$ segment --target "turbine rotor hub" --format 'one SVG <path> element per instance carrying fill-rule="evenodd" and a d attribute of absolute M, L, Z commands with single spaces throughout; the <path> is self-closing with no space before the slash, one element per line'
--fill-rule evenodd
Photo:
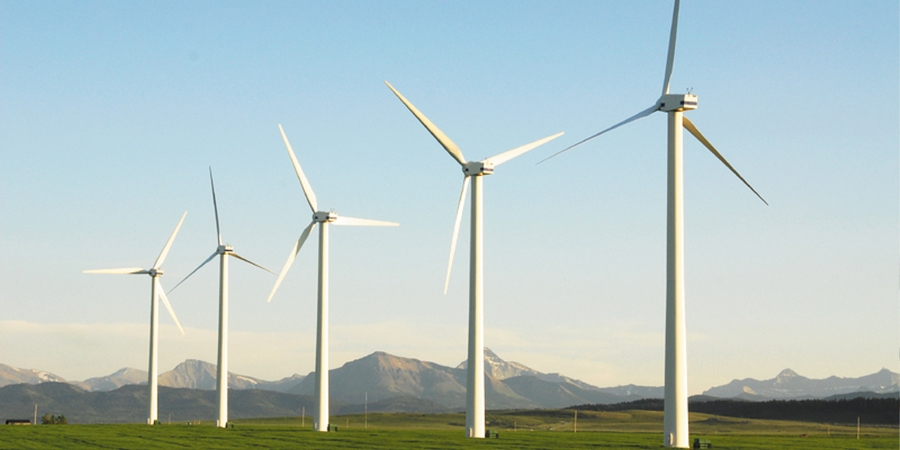
<path fill-rule="evenodd" d="M 162 276 L 163 274 L 163 270 L 161 269 L 150 269 L 148 272 L 148 273 L 151 277 Z"/>
<path fill-rule="evenodd" d="M 222 254 L 229 253 L 233 252 L 233 246 L 229 245 L 223 245 L 225 244 L 218 246 L 217 253 L 221 255 Z"/>
<path fill-rule="evenodd" d="M 697 109 L 698 105 L 698 100 L 696 95 L 690 94 L 664 94 L 658 101 L 660 111 L 670 112 L 679 111 L 684 111 Z"/>
<path fill-rule="evenodd" d="M 336 212 L 332 211 L 320 211 L 313 214 L 313 221 L 318 223 L 333 222 L 337 220 L 338 216 Z"/>
<path fill-rule="evenodd" d="M 466 176 L 475 176 L 488 175 L 493 174 L 494 170 L 494 166 L 492 163 L 485 161 L 474 161 L 468 162 L 462 166 L 462 170 Z"/>

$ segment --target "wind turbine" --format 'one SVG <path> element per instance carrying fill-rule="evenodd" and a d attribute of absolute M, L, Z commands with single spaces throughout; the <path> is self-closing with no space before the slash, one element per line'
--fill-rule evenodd
<path fill-rule="evenodd" d="M 684 271 L 684 217 L 683 194 L 683 138 L 682 127 L 686 129 L 709 150 L 732 172 L 765 203 L 769 204 L 762 197 L 713 146 L 687 117 L 683 117 L 683 112 L 697 109 L 697 96 L 692 94 L 670 94 L 669 87 L 673 67 L 680 0 L 675 0 L 662 95 L 652 106 L 629 118 L 583 140 L 545 159 L 549 159 L 616 128 L 659 111 L 668 112 L 667 267 L 665 369 L 664 446 L 684 448 L 689 447 L 688 418 Z"/>
<path fill-rule="evenodd" d="M 216 426 L 222 428 L 227 427 L 228 417 L 228 256 L 233 257 L 274 274 L 272 271 L 235 253 L 232 246 L 223 244 L 220 228 L 212 170 L 209 168 L 210 178 L 217 232 L 218 245 L 215 251 L 195 269 L 170 290 L 170 293 L 218 255 L 220 259 L 219 312 L 218 331 L 217 380 L 216 390 L 217 394 L 218 417 Z"/>
<path fill-rule="evenodd" d="M 315 393 L 317 401 L 317 407 L 314 425 L 316 431 L 325 432 L 329 431 L 329 380 L 328 363 L 329 263 L 329 224 L 340 226 L 398 226 L 398 223 L 380 221 L 340 216 L 333 211 L 319 211 L 316 197 L 296 157 L 280 123 L 279 129 L 305 196 L 313 214 L 312 221 L 304 230 L 288 257 L 267 300 L 270 302 L 295 259 L 303 244 L 317 224 L 321 224 L 319 231 L 319 251 L 316 359 L 316 384 Z"/>
<path fill-rule="evenodd" d="M 441 145 L 460 165 L 464 174 L 464 178 L 455 220 L 444 292 L 446 294 L 453 262 L 467 189 L 471 179 L 472 189 L 472 198 L 470 244 L 469 331 L 468 340 L 466 436 L 472 438 L 483 438 L 485 434 L 484 423 L 485 392 L 484 387 L 483 287 L 483 176 L 493 174 L 495 167 L 562 135 L 562 132 L 558 133 L 480 161 L 466 161 L 459 147 L 391 85 L 386 81 L 387 85 Z"/>
<path fill-rule="evenodd" d="M 177 318 L 164 291 L 161 286 L 158 277 L 163 275 L 162 265 L 186 216 L 187 212 L 185 212 L 178 223 L 153 265 L 150 269 L 132 268 L 86 270 L 82 273 L 105 274 L 148 274 L 151 278 L 151 315 L 149 364 L 148 375 L 149 397 L 149 410 L 147 424 L 154 425 L 158 419 L 158 324 L 159 319 L 158 308 L 158 299 L 162 299 L 164 305 L 183 335 L 184 331 Z"/>

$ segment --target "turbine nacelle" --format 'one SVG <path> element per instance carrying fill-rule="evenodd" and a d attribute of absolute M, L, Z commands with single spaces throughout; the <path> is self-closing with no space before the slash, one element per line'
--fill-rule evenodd
<path fill-rule="evenodd" d="M 295 155 L 282 126 L 278 125 L 286 148 L 307 201 L 313 214 L 311 223 L 304 229 L 291 252 L 268 297 L 267 302 L 271 301 L 286 274 L 293 263 L 299 251 L 317 224 L 321 224 L 323 231 L 326 224 L 331 223 L 337 226 L 399 226 L 395 223 L 341 216 L 333 211 L 320 211 L 317 206 L 318 202 L 312 188 Z M 324 250 L 327 254 L 328 241 L 326 234 L 320 234 L 320 251 Z M 320 274 L 327 273 L 328 267 L 320 264 L 319 269 Z"/>
<path fill-rule="evenodd" d="M 471 176 L 490 175 L 494 173 L 494 164 L 487 160 L 483 161 L 474 161 L 468 162 L 462 166 L 462 170 L 466 176 Z"/>
<path fill-rule="evenodd" d="M 665 112 L 684 111 L 697 109 L 698 103 L 697 96 L 692 94 L 664 94 L 658 101 L 659 110 Z"/>
<path fill-rule="evenodd" d="M 313 222 L 320 223 L 335 222 L 338 218 L 337 212 L 331 211 L 320 211 L 313 214 Z"/>
<path fill-rule="evenodd" d="M 158 279 L 155 278 L 163 275 L 162 265 L 187 214 L 185 211 L 178 223 L 159 255 L 153 266 L 149 269 L 135 268 L 102 269 L 94 270 L 85 270 L 84 273 L 133 275 L 140 274 L 147 274 L 151 276 L 153 286 L 151 292 L 153 293 L 151 301 L 155 303 L 157 299 L 161 300 L 175 323 L 183 335 L 184 332 Z M 155 319 L 151 319 L 151 341 L 156 332 L 156 323 Z M 151 353 L 154 354 L 156 342 L 151 342 Z M 156 407 L 151 405 L 151 417 L 153 417 L 156 411 Z M 151 398 L 152 405 L 156 404 L 156 397 Z M 151 372 L 155 366 L 155 360 L 151 364 Z"/>
<path fill-rule="evenodd" d="M 233 246 L 224 244 L 217 246 L 217 249 L 216 254 L 220 255 L 228 253 L 233 253 Z"/>
<path fill-rule="evenodd" d="M 453 141 L 389 83 L 384 81 L 389 88 L 439 143 L 450 155 L 453 159 L 460 164 L 465 175 L 458 205 L 452 238 L 444 293 L 447 293 L 462 215 L 464 207 L 466 194 L 471 177 L 490 175 L 494 173 L 494 168 L 519 156 L 562 135 L 562 132 L 535 141 L 498 154 L 480 161 L 470 161 L 466 162 L 460 149 Z"/>

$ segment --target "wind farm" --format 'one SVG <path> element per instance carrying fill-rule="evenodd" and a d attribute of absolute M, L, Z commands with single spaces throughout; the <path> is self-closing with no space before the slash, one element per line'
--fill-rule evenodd
<path fill-rule="evenodd" d="M 282 379 L 304 380 L 301 427 L 316 431 L 346 429 L 348 405 L 383 401 L 372 392 L 415 395 L 405 406 L 446 398 L 461 415 L 451 422 L 459 439 L 480 438 L 497 429 L 490 409 L 532 404 L 516 391 L 539 381 L 498 382 L 484 347 L 541 372 L 599 387 L 659 387 L 666 400 L 652 441 L 682 448 L 715 424 L 699 422 L 691 398 L 734 381 L 767 378 L 789 367 L 813 379 L 864 377 L 883 368 L 896 372 L 898 209 L 900 92 L 899 5 L 880 0 L 862 5 L 840 3 L 660 1 L 637 3 L 618 1 L 555 4 L 389 3 L 381 4 L 124 4 L 114 10 L 91 4 L 4 3 L 0 20 L 5 62 L 0 89 L 2 275 L 0 337 L 9 343 L 0 368 L 36 368 L 73 381 L 140 367 L 138 422 L 167 423 L 171 399 L 190 398 L 217 410 L 202 417 L 211 434 L 249 416 L 229 405 L 229 371 L 242 386 Z M 390 366 L 352 385 L 333 373 L 344 363 L 383 352 L 450 368 L 426 380 L 427 365 L 403 366 L 420 390 L 400 390 Z M 218 394 L 153 393 L 157 372 L 190 361 L 217 362 L 191 365 Z M 151 330 L 148 342 L 146 301 L 135 301 L 134 277 L 85 277 L 84 269 L 106 267 L 118 273 L 151 275 Z M 362 227 L 331 237 L 346 213 L 404 224 L 391 230 Z M 228 263 L 235 250 L 276 273 Z M 157 321 L 156 303 L 177 309 L 178 319 Z M 158 220 L 192 212 L 174 231 Z M 318 259 L 298 253 L 317 236 Z M 562 398 L 592 398 L 575 385 Z M 218 230 L 213 255 L 209 250 L 213 220 Z M 166 231 L 171 252 L 159 252 Z M 198 270 L 216 259 L 220 270 Z M 153 265 L 139 257 L 161 255 Z M 20 416 L 36 417 L 31 404 Z"/>

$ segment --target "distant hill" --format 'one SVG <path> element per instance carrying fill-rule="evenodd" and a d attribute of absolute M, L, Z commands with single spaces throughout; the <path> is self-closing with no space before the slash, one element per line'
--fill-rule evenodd
<path fill-rule="evenodd" d="M 840 394 L 824 398 L 823 400 L 847 400 L 859 398 L 888 399 L 900 399 L 900 392 L 890 392 L 876 393 L 868 391 L 859 391 L 845 394 Z"/>
<path fill-rule="evenodd" d="M 715 399 L 696 395 L 689 400 L 689 412 L 737 418 L 799 421 L 838 424 L 856 424 L 857 419 L 868 425 L 886 425 L 896 427 L 900 419 L 900 397 L 896 396 L 889 398 L 874 398 L 858 397 L 849 399 L 777 400 L 758 402 L 730 399 Z M 643 399 L 631 402 L 612 404 L 590 404 L 574 406 L 568 409 L 591 411 L 617 411 L 638 410 L 663 411 L 664 403 L 663 399 Z M 712 417 L 700 423 L 719 424 L 735 421 L 718 417 Z"/>
<path fill-rule="evenodd" d="M 772 400 L 761 402 L 726 400 L 722 399 L 690 404 L 689 411 L 726 416 L 754 419 L 787 420 L 842 424 L 855 424 L 858 418 L 865 424 L 897 425 L 900 420 L 900 398 L 871 398 L 857 397 L 849 399 L 826 400 L 822 399 L 792 400 Z"/>
<path fill-rule="evenodd" d="M 857 378 L 843 378 L 834 376 L 823 379 L 811 379 L 804 377 L 789 369 L 785 369 L 774 378 L 767 380 L 757 380 L 750 378 L 739 380 L 735 380 L 723 386 L 715 387 L 703 392 L 703 395 L 722 398 L 744 398 L 750 400 L 788 399 L 795 398 L 821 398 L 841 394 L 863 391 L 878 393 L 900 392 L 900 375 L 885 369 L 870 375 Z"/>
<path fill-rule="evenodd" d="M 628 398 L 664 398 L 664 386 L 653 387 L 630 384 L 622 386 L 603 388 L 597 388 L 602 392 L 616 395 Z"/>
<path fill-rule="evenodd" d="M 90 392 L 68 383 L 49 382 L 35 385 L 24 384 L 12 385 L 0 388 L 0 418 L 32 418 L 34 405 L 38 405 L 38 416 L 48 413 L 65 415 L 69 423 L 143 423 L 146 419 L 148 403 L 147 386 L 127 385 L 115 390 L 103 392 Z M 229 418 L 235 418 L 300 416 L 303 407 L 310 411 L 314 403 L 313 398 L 261 390 L 236 390 L 229 392 Z M 217 416 L 214 391 L 191 389 L 178 389 L 161 387 L 159 391 L 159 416 L 161 421 L 173 421 L 212 420 Z M 343 405 L 338 402 L 332 407 L 338 412 Z"/>
<path fill-rule="evenodd" d="M 139 369 L 129 368 L 123 368 L 107 376 L 91 378 L 80 382 L 76 380 L 70 383 L 88 391 L 107 391 L 117 389 L 125 385 L 138 384 L 146 384 L 148 380 L 148 373 Z"/>
<path fill-rule="evenodd" d="M 203 361 L 190 359 L 183 362 L 170 371 L 162 373 L 159 377 L 159 382 L 161 386 L 207 390 L 216 390 L 217 369 L 216 365 Z M 229 388 L 238 390 L 247 389 L 258 389 L 262 386 L 269 387 L 273 390 L 278 391 L 279 382 L 270 382 L 247 376 L 229 372 L 228 377 Z"/>
<path fill-rule="evenodd" d="M 9 366 L 4 364 L 0 364 L 0 388 L 7 385 L 24 383 L 29 384 L 35 384 L 49 382 L 65 382 L 66 380 L 54 374 L 45 371 L 32 369 L 21 369 Z"/>
<path fill-rule="evenodd" d="M 503 380 L 504 384 L 508 385 L 512 390 L 521 396 L 527 398 L 542 408 L 562 408 L 577 404 L 590 403 L 610 404 L 639 399 L 637 395 L 623 396 L 606 392 L 596 388 L 586 389 L 579 385 L 566 380 L 558 382 L 553 382 L 532 376 L 519 376 Z"/>
<path fill-rule="evenodd" d="M 48 413 L 56 415 L 64 414 L 69 423 L 144 423 L 148 410 L 148 394 L 146 386 L 128 385 L 109 391 L 90 392 L 68 383 L 49 382 L 38 384 L 23 384 L 11 385 L 0 388 L 0 420 L 32 418 L 34 405 L 38 405 L 38 417 Z M 314 397 L 255 389 L 229 390 L 229 419 L 276 417 L 299 417 L 304 412 L 311 418 L 315 405 Z M 161 387 L 159 391 L 159 417 L 161 421 L 184 422 L 200 420 L 214 420 L 217 416 L 215 391 L 194 389 Z M 350 405 L 333 399 L 331 403 L 331 413 L 336 415 L 360 413 L 366 409 L 370 412 L 419 412 L 423 413 L 448 412 L 447 408 L 439 404 L 412 397 L 395 397 L 365 404 Z"/>
<path fill-rule="evenodd" d="M 371 402 L 401 396 L 408 396 L 430 401 L 452 410 L 465 409 L 466 375 L 464 364 L 454 368 L 420 360 L 400 357 L 381 352 L 377 352 L 330 371 L 330 382 L 332 397 L 348 403 L 360 403 L 366 394 Z M 612 403 L 641 398 L 637 395 L 621 396 L 573 379 L 555 374 L 548 376 L 518 363 L 507 363 L 487 349 L 486 358 L 490 358 L 492 370 L 485 373 L 485 401 L 487 409 L 520 409 L 558 407 L 587 402 Z M 313 396 L 316 376 L 312 373 L 288 392 Z M 490 373 L 507 374 L 521 374 L 505 379 L 500 379 Z"/>
<path fill-rule="evenodd" d="M 162 373 L 159 377 L 159 386 L 212 390 L 216 389 L 216 366 L 207 362 L 189 359 L 176 366 L 173 370 Z M 72 381 L 71 383 L 83 389 L 90 391 L 107 391 L 117 389 L 125 385 L 136 384 L 146 385 L 148 378 L 148 372 L 132 368 L 124 368 L 107 376 L 92 378 L 82 381 Z M 296 374 L 277 381 L 268 381 L 229 372 L 229 389 L 260 389 L 281 392 L 285 392 L 300 382 L 303 377 Z M 60 378 L 52 381 L 65 381 Z"/>
<path fill-rule="evenodd" d="M 358 403 L 367 395 L 371 402 L 399 396 L 413 397 L 431 401 L 451 409 L 460 409 L 465 407 L 465 371 L 415 359 L 399 357 L 382 352 L 376 352 L 363 358 L 346 363 L 341 367 L 330 371 L 330 382 L 332 397 L 342 401 Z M 486 403 L 489 408 L 521 408 L 538 407 L 535 403 L 517 394 L 499 380 L 486 374 Z M 313 395 L 315 387 L 315 377 L 313 372 L 288 392 L 306 395 Z"/>

